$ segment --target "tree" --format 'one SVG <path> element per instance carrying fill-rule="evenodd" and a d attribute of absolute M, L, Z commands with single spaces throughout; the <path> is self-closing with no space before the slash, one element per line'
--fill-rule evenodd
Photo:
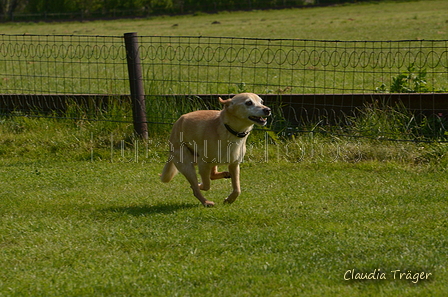
<path fill-rule="evenodd" d="M 112 1 L 96 0 L 40 0 L 27 0 L 28 3 L 26 8 L 27 12 L 32 13 L 42 13 L 46 12 L 53 13 L 66 13 L 84 11 L 94 11 L 102 8 L 107 4 L 104 4 Z"/>
<path fill-rule="evenodd" d="M 23 6 L 26 5 L 27 0 L 0 0 L 0 14 L 7 20 L 13 20 L 13 16 L 14 12 L 19 6 Z"/>

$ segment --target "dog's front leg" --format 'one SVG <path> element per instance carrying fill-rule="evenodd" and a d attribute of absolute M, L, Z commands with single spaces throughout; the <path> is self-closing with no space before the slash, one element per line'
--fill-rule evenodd
<path fill-rule="evenodd" d="M 239 177 L 240 173 L 240 168 L 239 163 L 231 163 L 229 166 L 229 171 L 232 183 L 233 190 L 231 194 L 224 200 L 224 203 L 233 203 L 240 194 L 241 192 L 240 185 L 240 181 Z"/>

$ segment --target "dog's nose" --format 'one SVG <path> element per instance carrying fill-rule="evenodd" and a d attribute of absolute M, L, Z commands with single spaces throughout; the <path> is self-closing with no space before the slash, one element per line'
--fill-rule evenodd
<path fill-rule="evenodd" d="M 271 109 L 267 107 L 263 109 L 263 110 L 265 114 L 265 115 L 269 116 L 271 113 Z"/>

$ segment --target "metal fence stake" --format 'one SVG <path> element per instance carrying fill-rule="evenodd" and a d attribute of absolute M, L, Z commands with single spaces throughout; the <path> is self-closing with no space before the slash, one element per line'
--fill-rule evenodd
<path fill-rule="evenodd" d="M 139 49 L 137 33 L 125 33 L 124 36 L 127 60 L 131 95 L 133 110 L 133 119 L 135 132 L 143 139 L 148 139 L 148 132 L 146 114 L 145 95 L 144 91 L 143 78 L 140 58 L 139 53 Z"/>

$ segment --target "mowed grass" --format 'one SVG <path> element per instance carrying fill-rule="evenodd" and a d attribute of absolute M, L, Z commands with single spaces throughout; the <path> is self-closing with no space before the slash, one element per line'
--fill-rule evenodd
<path fill-rule="evenodd" d="M 169 184 L 160 183 L 158 175 L 164 164 L 167 146 L 162 135 L 152 135 L 147 145 L 130 137 L 119 138 L 120 133 L 129 132 L 123 124 L 71 124 L 61 120 L 22 118 L 2 120 L 0 146 L 0 254 L 0 296 L 323 296 L 447 296 L 447 260 L 447 146 L 443 144 L 388 143 L 365 140 L 337 140 L 310 134 L 284 141 L 264 141 L 261 132 L 251 134 L 246 161 L 242 165 L 242 194 L 233 205 L 223 205 L 223 200 L 231 191 L 230 180 L 216 180 L 205 196 L 218 204 L 213 208 L 203 208 L 193 195 L 185 178 L 180 174 Z M 353 280 L 350 273 L 372 273 L 376 270 L 385 273 L 386 280 Z M 392 274 L 396 270 L 410 275 L 410 279 Z M 429 274 L 428 279 L 413 279 L 422 272 Z"/>
<path fill-rule="evenodd" d="M 194 198 L 184 177 L 179 175 L 169 184 L 162 184 L 158 177 L 164 164 L 167 134 L 154 132 L 148 145 L 133 138 L 131 124 L 8 117 L 0 119 L 0 296 L 447 296 L 447 181 L 447 145 L 398 142 L 382 142 L 365 139 L 318 137 L 312 133 L 283 141 L 269 139 L 268 144 L 259 132 L 251 134 L 246 162 L 242 164 L 242 194 L 232 206 L 221 203 L 231 190 L 230 180 L 215 180 L 205 197 L 218 203 L 215 208 L 206 209 Z M 321 8 L 220 14 L 132 20 L 53 24 L 0 24 L 3 33 L 122 35 L 123 31 L 136 31 L 141 35 L 200 35 L 284 38 L 341 39 L 347 40 L 446 39 L 446 0 L 354 5 Z M 376 270 L 385 273 L 386 280 L 351 280 L 351 272 L 369 274 Z M 432 274 L 425 280 L 411 278 L 422 272 Z M 222 24 L 211 25 L 216 20 Z"/>
<path fill-rule="evenodd" d="M 141 36 L 215 36 L 273 38 L 284 38 L 338 40 L 369 40 L 448 39 L 448 18 L 446 12 L 448 8 L 448 2 L 444 0 L 428 0 L 426 1 L 393 1 L 378 3 L 363 3 L 316 8 L 274 10 L 270 11 L 224 12 L 216 14 L 204 14 L 170 17 L 152 17 L 145 19 L 133 19 L 110 21 L 95 21 L 56 23 L 6 23 L 0 24 L 0 32 L 8 34 L 49 34 L 78 35 L 82 34 L 93 35 L 121 36 L 127 32 L 137 32 Z"/>
<path fill-rule="evenodd" d="M 247 91 L 263 94 L 289 93 L 306 94 L 371 93 L 382 87 L 389 91 L 394 78 L 403 73 L 414 63 L 417 70 L 428 73 L 425 79 L 428 90 L 441 91 L 447 90 L 446 59 L 443 42 L 419 42 L 414 40 L 446 40 L 448 36 L 448 1 L 434 0 L 358 4 L 313 8 L 189 15 L 172 17 L 152 17 L 140 19 L 54 23 L 0 23 L 0 32 L 8 34 L 2 38 L 1 51 L 5 58 L 1 61 L 0 88 L 6 93 L 121 94 L 129 92 L 122 36 L 128 32 L 137 32 L 140 38 L 146 94 L 230 94 Z M 323 40 L 386 41 L 404 39 L 415 41 L 395 43 L 327 42 Z M 225 37 L 261 38 L 264 40 L 236 39 L 230 38 L 218 39 L 206 36 Z M 322 40 L 323 42 L 305 41 L 301 39 Z"/>
<path fill-rule="evenodd" d="M 139 162 L 81 162 L 9 161 L 3 157 L 0 169 L 1 224 L 0 237 L 1 268 L 0 277 L 0 296 L 303 296 L 447 296 L 447 258 L 446 173 L 424 167 L 414 167 L 390 163 L 364 162 L 349 164 L 344 162 L 328 163 L 303 162 L 299 164 L 288 162 L 246 163 L 242 165 L 242 196 L 232 205 L 221 204 L 231 188 L 229 180 L 216 180 L 206 197 L 218 203 L 214 209 L 203 208 L 192 195 L 185 179 L 179 175 L 168 185 L 159 183 L 158 174 L 163 164 Z M 351 277 L 346 272 L 353 269 L 357 272 L 370 273 L 379 269 L 386 274 L 386 280 L 344 280 Z M 427 280 L 393 278 L 391 271 L 432 273 Z"/>

